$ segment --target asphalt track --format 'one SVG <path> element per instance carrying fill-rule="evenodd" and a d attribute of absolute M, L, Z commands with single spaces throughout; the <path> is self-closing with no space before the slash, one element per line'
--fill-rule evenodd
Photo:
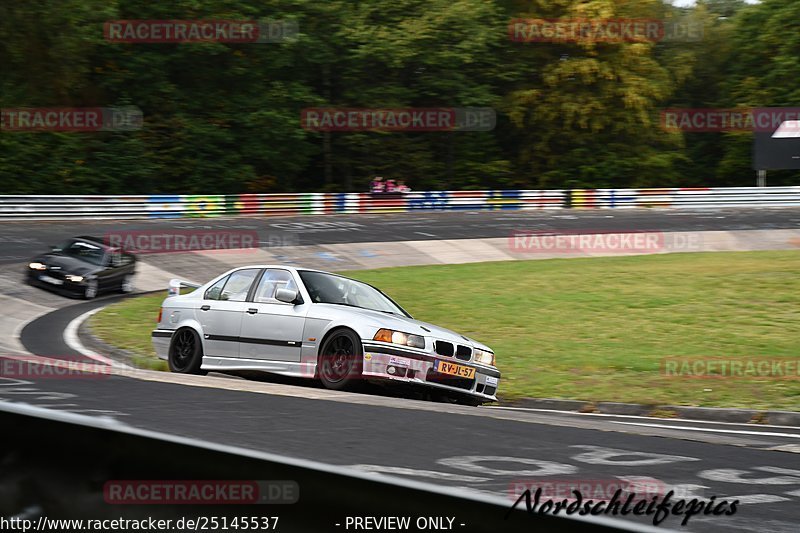
<path fill-rule="evenodd" d="M 515 231 L 554 231 L 590 233 L 644 231 L 697 231 L 775 229 L 791 229 L 800 227 L 800 208 L 762 208 L 758 209 L 659 210 L 650 209 L 520 211 L 522 210 L 433 212 L 251 218 L 224 218 L 131 220 L 103 220 L 44 222 L 3 221 L 0 239 L 0 264 L 20 262 L 70 236 L 81 235 L 103 236 L 110 232 L 204 229 L 246 230 L 257 231 L 262 247 L 371 242 L 508 237 Z"/>
<path fill-rule="evenodd" d="M 735 516 L 695 516 L 684 529 L 673 516 L 662 525 L 693 531 L 797 531 L 800 499 L 800 431 L 796 428 L 659 420 L 631 417 L 587 415 L 487 407 L 471 408 L 373 395 L 339 393 L 331 396 L 309 385 L 255 383 L 225 376 L 187 377 L 164 374 L 166 380 L 102 375 L 84 379 L 27 378 L 24 382 L 4 382 L 0 388 L 0 399 L 97 416 L 111 416 L 132 426 L 371 471 L 496 494 L 506 494 L 515 483 L 532 484 L 541 479 L 579 480 L 601 484 L 624 478 L 644 477 L 657 480 L 682 495 L 741 501 Z M 247 225 L 265 232 L 298 232 L 299 244 L 445 238 L 507 236 L 512 229 L 669 230 L 796 228 L 800 223 L 800 210 L 649 212 L 506 212 L 277 219 L 239 219 L 126 223 L 125 230 L 157 223 L 169 227 L 202 225 L 211 229 Z M 77 316 L 114 299 L 69 305 L 29 323 L 22 331 L 21 342 L 30 352 L 49 357 L 80 357 L 62 338 L 63 329 Z M 3 224 L 3 239 L 26 238 L 49 244 L 56 231 L 54 224 Z M 106 222 L 73 222 L 57 225 L 59 235 L 103 232 Z M 27 245 L 5 250 L 3 259 L 19 254 L 29 256 L 40 247 L 28 241 Z M 334 222 L 360 224 L 349 229 L 292 225 Z"/>

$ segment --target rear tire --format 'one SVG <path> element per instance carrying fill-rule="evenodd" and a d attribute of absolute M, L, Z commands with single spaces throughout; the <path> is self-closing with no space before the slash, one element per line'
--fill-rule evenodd
<path fill-rule="evenodd" d="M 171 371 L 177 373 L 202 375 L 206 375 L 208 372 L 201 369 L 202 361 L 202 347 L 199 335 L 192 328 L 184 328 L 177 331 L 174 335 L 169 349 L 168 364 Z"/>
<path fill-rule="evenodd" d="M 323 385 L 328 389 L 339 390 L 353 389 L 362 384 L 363 352 L 360 339 L 351 329 L 341 329 L 335 331 L 326 338 L 320 350 L 318 361 L 318 376 Z"/>

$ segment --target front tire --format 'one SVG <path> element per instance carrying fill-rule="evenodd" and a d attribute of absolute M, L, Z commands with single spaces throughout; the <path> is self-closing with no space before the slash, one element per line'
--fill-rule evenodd
<path fill-rule="evenodd" d="M 360 338 L 350 329 L 341 329 L 334 332 L 326 338 L 321 348 L 318 360 L 318 376 L 323 385 L 328 389 L 335 390 L 353 389 L 362 382 L 363 352 Z"/>
<path fill-rule="evenodd" d="M 123 277 L 120 287 L 120 292 L 124 294 L 131 293 L 134 289 L 132 279 L 133 281 L 133 274 L 128 274 Z"/>
<path fill-rule="evenodd" d="M 84 290 L 84 298 L 88 300 L 93 299 L 97 296 L 98 288 L 98 283 L 96 279 L 92 279 L 87 281 L 86 286 Z"/>
<path fill-rule="evenodd" d="M 192 328 L 183 328 L 176 332 L 170 345 L 168 360 L 168 364 L 171 371 L 176 373 L 204 375 L 208 372 L 201 370 L 202 360 L 202 347 L 199 335 Z"/>

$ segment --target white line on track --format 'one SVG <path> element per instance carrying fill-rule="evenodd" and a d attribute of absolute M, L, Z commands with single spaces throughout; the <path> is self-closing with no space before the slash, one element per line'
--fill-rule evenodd
<path fill-rule="evenodd" d="M 91 316 L 104 308 L 102 306 L 87 312 L 77 317 L 70 322 L 64 330 L 63 334 L 63 338 L 66 344 L 74 350 L 89 358 L 113 367 L 122 368 L 129 368 L 128 366 L 97 353 L 85 347 L 80 340 L 77 334 L 78 329 L 83 322 Z"/>
<path fill-rule="evenodd" d="M 483 406 L 482 409 L 507 410 L 539 412 L 554 413 L 579 416 L 582 417 L 597 417 L 618 418 L 648 420 L 655 420 L 668 421 L 672 420 L 679 421 L 684 423 L 688 422 L 700 424 L 709 424 L 765 428 L 792 429 L 800 429 L 796 426 L 792 426 L 761 424 L 756 425 L 748 423 L 738 423 L 706 420 L 684 419 L 667 419 L 637 415 L 628 415 L 605 413 L 582 413 L 574 411 L 569 411 L 550 409 L 543 409 L 505 406 Z"/>
<path fill-rule="evenodd" d="M 694 431 L 720 433 L 735 434 L 750 435 L 773 436 L 795 438 L 800 438 L 800 434 L 772 432 L 754 431 L 726 429 L 714 428 L 703 428 L 687 426 L 676 426 L 664 424 L 640 423 L 630 422 L 612 421 L 612 423 L 626 425 L 659 428 Z"/>
<path fill-rule="evenodd" d="M 348 465 L 348 467 L 360 471 L 380 474 L 403 475 L 436 479 L 456 482 L 471 483 L 475 483 L 489 481 L 490 478 L 457 474 L 446 472 L 401 467 L 365 464 Z"/>
<path fill-rule="evenodd" d="M 733 496 L 729 496 L 725 499 L 734 500 L 738 500 L 740 504 L 761 504 L 779 502 L 788 500 L 788 498 L 776 495 L 768 494 L 749 494 L 751 495 Z"/>

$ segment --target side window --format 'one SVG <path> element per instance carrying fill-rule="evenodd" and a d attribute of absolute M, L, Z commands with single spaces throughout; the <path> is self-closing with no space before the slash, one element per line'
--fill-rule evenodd
<path fill-rule="evenodd" d="M 259 269 L 244 269 L 232 273 L 229 277 L 227 282 L 224 286 L 219 299 L 224 300 L 240 302 L 245 301 L 250 288 L 255 278 L 259 272 Z"/>
<path fill-rule="evenodd" d="M 261 278 L 259 285 L 255 293 L 254 301 L 260 303 L 272 303 L 277 302 L 274 297 L 276 290 L 280 288 L 286 288 L 298 290 L 290 272 L 282 269 L 268 269 Z"/>
<path fill-rule="evenodd" d="M 230 276 L 226 276 L 219 280 L 206 291 L 204 295 L 204 299 L 209 300 L 219 300 L 224 286 Z"/>

